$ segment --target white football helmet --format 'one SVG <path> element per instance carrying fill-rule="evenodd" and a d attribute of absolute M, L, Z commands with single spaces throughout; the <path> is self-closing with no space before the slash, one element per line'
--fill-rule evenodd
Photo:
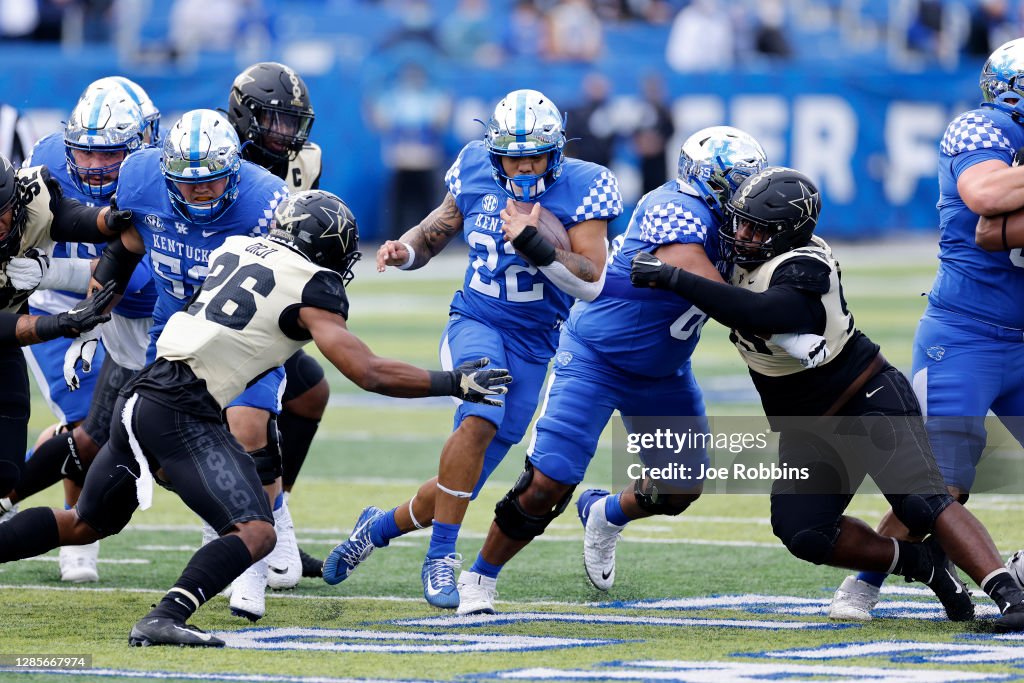
<path fill-rule="evenodd" d="M 64 136 L 66 160 L 70 177 L 80 191 L 87 195 L 98 199 L 107 200 L 115 192 L 119 168 L 125 157 L 142 146 L 142 129 L 144 125 L 141 110 L 122 89 L 103 89 L 87 93 L 78 103 L 71 113 L 65 125 Z M 102 167 L 88 167 L 80 165 L 75 156 L 75 152 L 121 152 L 123 156 L 117 161 Z"/>
<path fill-rule="evenodd" d="M 1024 114 L 1024 42 L 1024 38 L 1018 38 L 1004 44 L 995 50 L 985 63 L 980 76 L 980 85 L 985 103 L 1012 114 Z"/>
<path fill-rule="evenodd" d="M 563 162 L 563 150 L 566 140 L 564 132 L 564 120 L 558 109 L 545 95 L 536 90 L 523 89 L 509 92 L 496 106 L 493 114 L 487 124 L 484 141 L 489 152 L 492 166 L 492 175 L 497 183 L 509 197 L 522 201 L 535 201 L 551 187 L 561 174 Z M 501 157 L 520 157 L 541 155 L 548 154 L 547 166 L 543 174 L 510 176 L 505 173 Z"/>
<path fill-rule="evenodd" d="M 162 145 L 161 168 L 173 208 L 184 218 L 196 224 L 210 223 L 221 215 L 237 197 L 241 166 L 240 145 L 235 130 L 223 115 L 213 110 L 197 109 L 186 113 L 175 123 L 165 138 Z M 228 178 L 223 193 L 209 200 L 198 203 L 188 203 L 177 184 L 195 185 Z"/>
<path fill-rule="evenodd" d="M 750 135 L 738 129 L 727 126 L 715 126 L 700 130 L 686 139 L 681 148 L 678 163 L 678 179 L 691 186 L 717 215 L 721 218 L 724 205 L 738 186 L 747 178 L 763 169 L 767 161 L 766 155 L 760 144 Z"/>
<path fill-rule="evenodd" d="M 144 89 L 133 81 L 122 76 L 111 76 L 98 79 L 89 85 L 82 94 L 81 99 L 93 91 L 114 88 L 120 88 L 132 99 L 141 110 L 144 122 L 143 131 L 143 138 L 145 143 L 154 146 L 159 144 L 160 112 Z"/>

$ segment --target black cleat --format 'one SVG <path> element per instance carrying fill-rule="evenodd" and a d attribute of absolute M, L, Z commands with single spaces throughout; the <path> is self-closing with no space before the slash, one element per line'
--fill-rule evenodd
<path fill-rule="evenodd" d="M 975 616 L 975 607 L 967 587 L 958 574 L 955 567 L 950 564 L 945 553 L 934 536 L 930 536 L 922 545 L 923 549 L 930 561 L 927 575 L 913 578 L 930 587 L 942 604 L 949 620 L 954 622 L 971 621 Z"/>
<path fill-rule="evenodd" d="M 146 616 L 133 626 L 129 636 L 129 646 L 142 646 L 169 645 L 203 647 L 224 647 L 224 641 L 193 626 L 178 620 L 166 617 L 154 617 Z"/>
<path fill-rule="evenodd" d="M 1024 603 L 1009 606 L 1001 616 L 993 622 L 993 627 L 996 632 L 1019 632 L 1024 631 Z"/>
<path fill-rule="evenodd" d="M 299 552 L 302 568 L 302 576 L 319 578 L 323 576 L 323 560 L 316 559 L 307 553 L 300 547 Z"/>

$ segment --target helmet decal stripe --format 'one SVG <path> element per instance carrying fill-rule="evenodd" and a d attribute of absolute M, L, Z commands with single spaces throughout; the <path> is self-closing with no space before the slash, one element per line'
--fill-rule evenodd
<path fill-rule="evenodd" d="M 105 104 L 106 96 L 95 97 L 92 109 L 90 110 L 86 127 L 91 130 L 95 130 L 100 128 L 99 119 L 100 114 Z"/>
<path fill-rule="evenodd" d="M 116 76 L 112 77 L 117 83 L 121 85 L 124 90 L 140 109 L 142 108 L 142 100 L 135 91 L 123 77 Z"/>
<path fill-rule="evenodd" d="M 202 118 L 201 112 L 197 111 L 193 113 L 190 132 L 189 151 L 189 159 L 191 168 L 200 166 L 200 138 Z"/>
<path fill-rule="evenodd" d="M 526 104 L 526 92 L 522 91 L 516 96 L 515 111 L 515 128 L 516 140 L 523 143 L 526 139 L 526 113 L 527 109 Z"/>

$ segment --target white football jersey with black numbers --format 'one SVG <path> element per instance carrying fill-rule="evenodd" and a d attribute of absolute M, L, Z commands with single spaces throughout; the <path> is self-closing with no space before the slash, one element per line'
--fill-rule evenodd
<path fill-rule="evenodd" d="M 19 247 L 14 256 L 22 256 L 29 250 L 35 248 L 45 252 L 54 244 L 49 232 L 54 218 L 51 203 L 53 198 L 46 182 L 48 171 L 44 166 L 35 166 L 17 170 L 19 201 L 25 206 L 26 214 Z M 16 312 L 28 298 L 33 290 L 15 290 L 8 281 L 5 262 L 0 268 L 0 310 L 7 312 Z"/>
<path fill-rule="evenodd" d="M 774 274 L 781 265 L 795 258 L 815 258 L 829 267 L 829 291 L 820 297 L 826 314 L 826 324 L 824 335 L 830 354 L 826 364 L 837 357 L 851 337 L 855 329 L 853 319 L 846 306 L 841 287 L 839 266 L 828 244 L 817 236 L 812 236 L 810 244 L 779 255 L 750 271 L 737 267 L 732 276 L 732 284 L 756 292 L 764 292 L 770 285 Z M 757 339 L 755 343 L 734 331 L 732 338 L 743 359 L 753 371 L 771 377 L 791 375 L 806 370 L 799 360 L 769 340 Z"/>
<path fill-rule="evenodd" d="M 222 408 L 235 398 L 256 378 L 281 364 L 310 340 L 310 334 L 298 325 L 299 310 L 304 306 L 319 307 L 347 317 L 348 304 L 341 278 L 338 273 L 314 264 L 287 246 L 264 237 L 232 236 L 210 255 L 210 271 L 196 296 L 186 309 L 172 315 L 157 342 L 157 358 L 186 363 L 198 378 L 204 380 L 211 395 Z"/>
<path fill-rule="evenodd" d="M 314 143 L 307 142 L 295 158 L 289 161 L 285 181 L 290 192 L 294 194 L 303 191 L 314 189 L 322 171 L 322 157 L 321 148 Z"/>

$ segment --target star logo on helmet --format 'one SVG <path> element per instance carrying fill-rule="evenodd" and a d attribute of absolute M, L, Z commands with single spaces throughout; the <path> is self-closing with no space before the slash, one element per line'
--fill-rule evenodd
<path fill-rule="evenodd" d="M 347 217 L 342 217 L 339 211 L 333 211 L 326 207 L 319 207 L 327 218 L 328 224 L 324 231 L 319 237 L 324 238 L 336 237 L 341 244 L 343 250 L 347 252 L 349 248 L 350 231 L 346 230 L 348 219 Z M 339 220 L 341 223 L 335 227 Z"/>
<path fill-rule="evenodd" d="M 801 191 L 801 197 L 790 200 L 787 202 L 801 211 L 801 216 L 795 227 L 800 228 L 804 226 L 808 221 L 817 221 L 818 213 L 820 209 L 820 200 L 817 192 L 810 192 L 805 184 L 798 181 L 798 185 Z"/>

